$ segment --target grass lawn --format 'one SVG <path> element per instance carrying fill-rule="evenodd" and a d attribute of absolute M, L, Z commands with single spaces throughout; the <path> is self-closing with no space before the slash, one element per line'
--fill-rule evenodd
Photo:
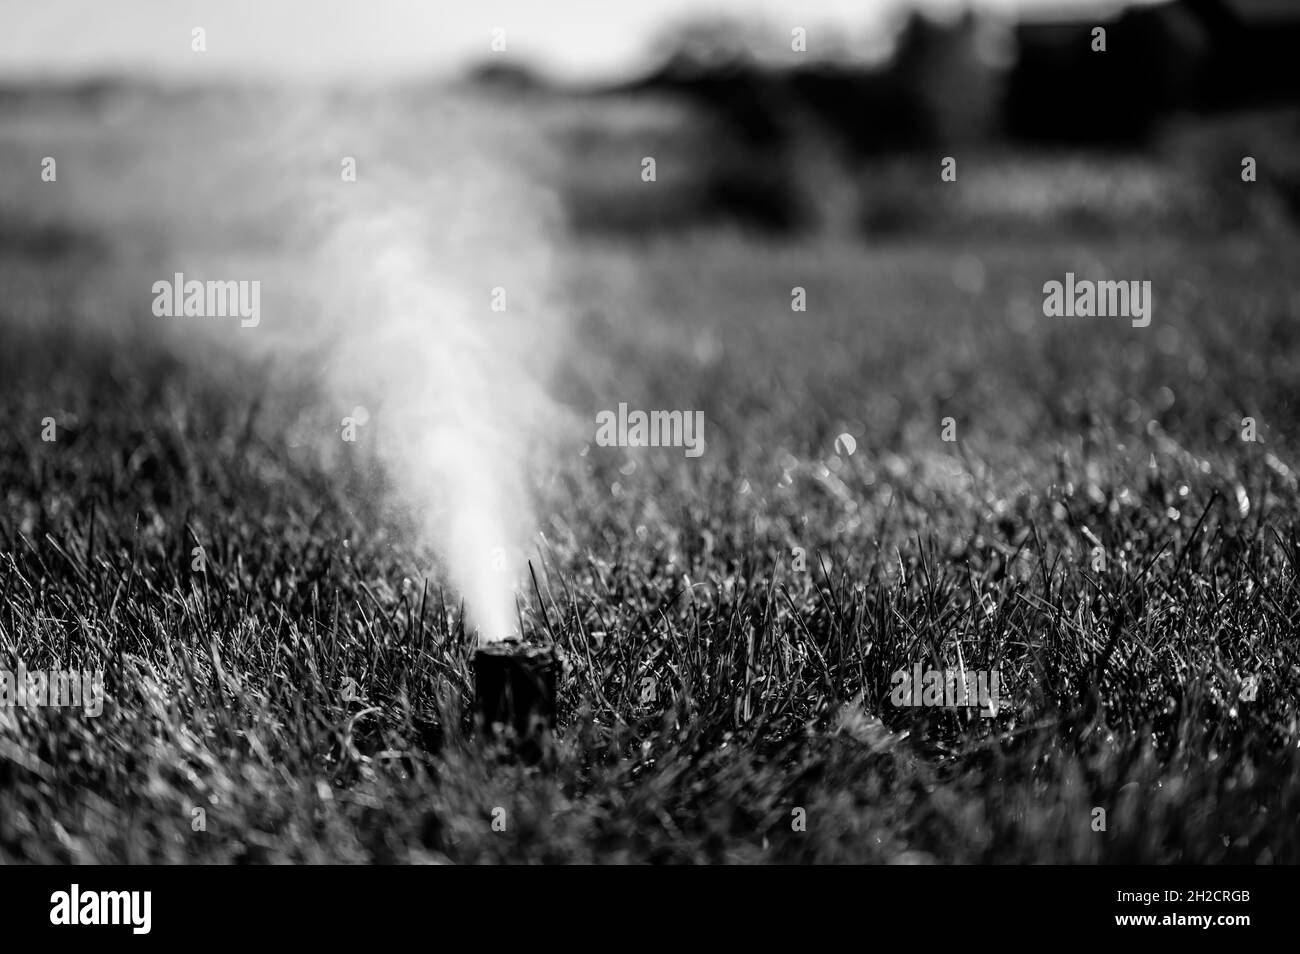
<path fill-rule="evenodd" d="M 470 735 L 472 633 L 458 600 L 386 498 L 384 477 L 362 445 L 321 457 L 288 435 L 337 427 L 308 381 L 217 347 L 183 344 L 125 301 L 133 276 L 169 276 L 165 247 L 141 223 L 107 230 L 65 211 L 63 218 L 10 216 L 0 235 L 0 489 L 0 667 L 104 669 L 107 702 L 100 718 L 57 709 L 0 709 L 0 862 L 861 862 L 1294 863 L 1300 860 L 1300 684 L 1296 387 L 1300 377 L 1300 299 L 1292 272 L 1300 244 L 1292 234 L 1214 236 L 761 240 L 718 229 L 636 243 L 571 238 L 558 253 L 570 330 L 551 388 L 579 424 L 537 452 L 530 479 L 540 530 L 521 607 L 529 632 L 565 652 L 557 745 L 537 766 L 481 750 Z M 1042 317 L 1042 284 L 1070 272 L 1151 279 L 1156 295 L 1153 323 Z M 606 449 L 593 444 L 595 412 L 618 406 L 704 410 L 708 450 L 697 460 L 670 449 Z M 891 704 L 891 674 L 915 665 L 1000 671 L 1002 702 L 996 716 Z M 807 289 L 808 312 L 791 312 L 791 287 Z M 59 421 L 58 441 L 39 439 L 46 415 Z M 1242 441 L 1243 417 L 1255 419 L 1259 441 Z M 854 435 L 856 452 L 836 453 L 838 434 Z"/>

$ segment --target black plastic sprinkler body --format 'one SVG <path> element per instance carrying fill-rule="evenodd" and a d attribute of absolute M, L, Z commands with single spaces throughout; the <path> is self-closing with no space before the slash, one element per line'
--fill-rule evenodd
<path fill-rule="evenodd" d="M 480 733 L 486 741 L 516 742 L 524 755 L 539 754 L 555 725 L 557 684 L 562 666 L 562 655 L 556 647 L 529 645 L 513 638 L 483 645 L 474 652 L 473 663 L 475 682 L 475 718 Z"/>

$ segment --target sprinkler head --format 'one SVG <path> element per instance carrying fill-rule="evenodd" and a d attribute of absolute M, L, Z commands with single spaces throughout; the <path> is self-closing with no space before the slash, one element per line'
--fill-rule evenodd
<path fill-rule="evenodd" d="M 475 717 L 481 736 L 488 741 L 513 741 L 521 744 L 523 752 L 538 752 L 555 727 L 556 693 L 562 658 L 557 647 L 529 645 L 513 638 L 482 645 L 474 652 L 473 663 L 475 679 Z"/>

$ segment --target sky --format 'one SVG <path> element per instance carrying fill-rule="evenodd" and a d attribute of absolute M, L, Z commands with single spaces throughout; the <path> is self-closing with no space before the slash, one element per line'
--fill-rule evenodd
<path fill-rule="evenodd" d="M 508 55 L 563 80 L 606 79 L 636 71 L 656 35 L 667 25 L 688 15 L 716 12 L 771 26 L 786 43 L 791 26 L 807 28 L 810 47 L 816 44 L 819 31 L 868 39 L 882 27 L 901 0 L 489 0 L 83 0 L 0 0 L 0 76 L 37 78 L 127 74 L 174 77 L 179 79 L 284 78 L 296 79 L 387 78 L 455 73 L 489 54 L 494 28 L 504 28 Z M 972 0 L 977 7 L 997 12 L 1079 10 L 1081 0 Z M 943 12 L 962 8 L 967 0 L 917 0 L 917 6 Z M 191 50 L 193 28 L 206 30 L 206 53 Z"/>

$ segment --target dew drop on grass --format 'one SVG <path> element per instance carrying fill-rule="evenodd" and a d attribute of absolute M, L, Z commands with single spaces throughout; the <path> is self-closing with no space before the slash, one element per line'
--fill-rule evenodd
<path fill-rule="evenodd" d="M 846 432 L 839 435 L 835 441 L 835 450 L 838 455 L 842 457 L 852 456 L 856 450 L 856 441 L 854 437 Z"/>

